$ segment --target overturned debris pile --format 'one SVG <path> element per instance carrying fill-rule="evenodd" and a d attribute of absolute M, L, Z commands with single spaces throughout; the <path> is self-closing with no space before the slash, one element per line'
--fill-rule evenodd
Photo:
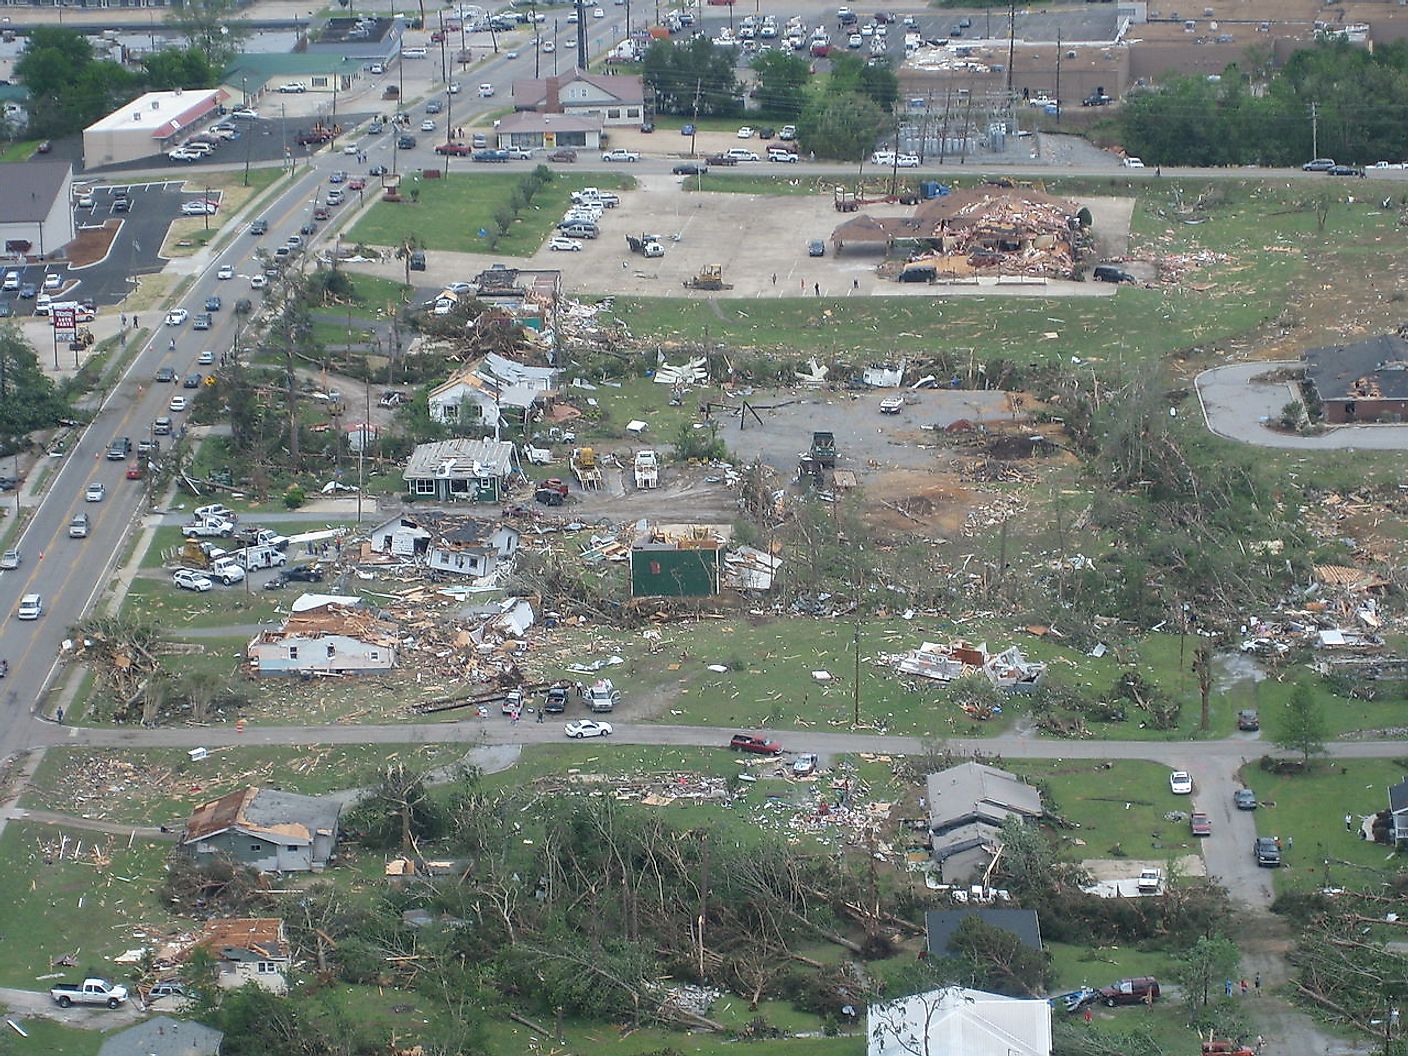
<path fill-rule="evenodd" d="M 927 642 L 907 653 L 881 657 L 894 666 L 898 673 L 912 675 L 944 683 L 948 683 L 967 676 L 980 674 L 988 679 L 995 688 L 1010 691 L 1030 691 L 1040 685 L 1045 678 L 1047 666 L 1044 662 L 1028 660 L 1016 645 L 995 654 L 989 653 L 986 643 L 975 645 L 960 641 L 945 645 Z"/>

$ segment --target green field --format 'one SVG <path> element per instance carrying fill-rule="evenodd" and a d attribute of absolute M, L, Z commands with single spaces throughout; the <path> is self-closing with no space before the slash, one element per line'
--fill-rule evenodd
<path fill-rule="evenodd" d="M 129 849 L 126 838 L 14 821 L 0 835 L 0 902 L 7 907 L 5 933 L 11 949 L 0 962 L 0 986 L 39 990 L 57 958 L 75 956 L 78 966 L 64 971 L 65 978 L 78 979 L 88 976 L 123 979 L 127 972 L 111 962 L 120 953 L 140 943 L 133 934 L 138 925 L 164 924 L 168 918 L 158 899 L 164 860 L 172 844 L 135 841 Z"/>
<path fill-rule="evenodd" d="M 1317 763 L 1310 774 L 1277 777 L 1249 764 L 1241 773 L 1244 783 L 1255 791 L 1260 802 L 1255 818 L 1259 835 L 1281 836 L 1284 866 L 1275 876 L 1280 890 L 1309 890 L 1328 884 L 1371 888 L 1388 882 L 1404 868 L 1405 857 L 1388 847 L 1359 839 L 1357 832 L 1346 832 L 1342 817 L 1349 812 L 1357 828 L 1360 818 L 1388 808 L 1388 787 L 1402 780 L 1408 769 L 1408 751 L 1403 759 L 1351 760 Z"/>
<path fill-rule="evenodd" d="M 491 248 L 495 214 L 507 201 L 523 177 L 510 173 L 452 174 L 447 178 L 422 181 L 415 185 L 419 190 L 419 200 L 396 203 L 378 202 L 348 233 L 349 240 L 379 246 L 398 246 L 411 237 L 429 251 L 494 252 L 506 256 L 527 256 L 536 252 L 569 205 L 571 192 L 589 186 L 623 189 L 634 183 L 629 177 L 610 174 L 572 175 L 554 173 L 554 180 L 542 188 L 502 238 Z M 403 194 L 409 195 L 409 186 L 403 183 Z M 491 233 L 481 237 L 480 230 Z"/>
<path fill-rule="evenodd" d="M 22 162 L 30 159 L 41 141 L 37 140 L 23 140 L 7 144 L 0 152 L 0 163 L 7 163 Z"/>

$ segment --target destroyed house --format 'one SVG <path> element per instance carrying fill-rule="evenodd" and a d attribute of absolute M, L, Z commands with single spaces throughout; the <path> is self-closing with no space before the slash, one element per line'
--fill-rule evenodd
<path fill-rule="evenodd" d="M 650 525 L 637 534 L 629 553 L 631 597 L 702 597 L 719 593 L 724 541 L 717 526 L 700 525 L 660 526 Z"/>
<path fill-rule="evenodd" d="M 286 938 L 283 921 L 279 918 L 231 918 L 207 921 L 190 950 L 204 949 L 218 965 L 217 983 L 223 989 L 236 989 L 252 982 L 261 989 L 281 994 L 287 991 L 286 973 L 292 963 L 291 948 Z"/>
<path fill-rule="evenodd" d="M 894 658 L 898 673 L 913 675 L 944 683 L 969 675 L 983 674 L 996 688 L 1008 691 L 1031 691 L 1043 682 L 1047 668 L 1044 662 L 1028 660 L 1015 644 L 996 654 L 989 653 L 986 642 L 975 645 L 959 641 L 947 645 L 925 642 L 917 649 Z"/>
<path fill-rule="evenodd" d="M 509 479 L 516 473 L 517 451 L 511 442 L 481 439 L 457 439 L 416 445 L 403 472 L 408 498 L 440 501 L 499 502 L 505 497 Z"/>
<path fill-rule="evenodd" d="M 290 872 L 322 871 L 335 849 L 341 806 L 336 800 L 294 794 L 251 786 L 197 806 L 187 818 L 177 846 L 197 858 L 222 854 L 237 862 L 265 871 Z"/>
<path fill-rule="evenodd" d="M 431 391 L 428 398 L 429 412 L 434 421 L 449 423 L 495 425 L 505 420 L 526 421 L 533 409 L 547 403 L 557 386 L 558 372 L 552 368 L 529 366 L 491 353 L 474 366 L 462 369 Z"/>
<path fill-rule="evenodd" d="M 1010 816 L 1029 822 L 1041 817 L 1043 813 L 1040 792 L 1010 773 L 976 762 L 967 762 L 928 776 L 926 786 L 932 860 L 938 867 L 941 879 L 947 883 L 973 883 L 981 878 L 991 863 L 1001 841 L 1000 832 L 1003 821 Z"/>
<path fill-rule="evenodd" d="M 395 666 L 397 638 L 396 626 L 361 608 L 349 608 L 339 605 L 326 605 L 290 614 L 279 629 L 259 632 L 250 642 L 245 653 L 251 675 L 346 675 L 387 671 Z"/>
<path fill-rule="evenodd" d="M 1408 419 L 1408 340 L 1399 334 L 1385 334 L 1350 344 L 1310 349 L 1304 355 L 1306 381 L 1321 404 L 1325 421 L 1332 424 L 1363 422 L 1401 422 Z"/>
<path fill-rule="evenodd" d="M 518 529 L 500 522 L 434 512 L 421 515 L 404 515 L 393 518 L 371 530 L 367 546 L 374 553 L 424 565 L 436 570 L 477 577 L 489 576 L 517 552 L 520 536 Z"/>

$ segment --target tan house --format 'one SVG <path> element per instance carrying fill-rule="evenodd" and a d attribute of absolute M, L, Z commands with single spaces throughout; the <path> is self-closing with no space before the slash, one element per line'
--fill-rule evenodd
<path fill-rule="evenodd" d="M 602 118 L 592 115 L 567 115 L 526 111 L 511 115 L 501 120 L 495 129 L 498 149 L 518 148 L 551 150 L 565 148 L 595 150 L 601 148 L 602 132 Z"/>
<path fill-rule="evenodd" d="M 598 117 L 606 127 L 639 125 L 645 117 L 643 78 L 638 75 L 592 74 L 579 69 L 554 77 L 514 81 L 512 91 L 513 103 L 515 110 L 582 117 Z"/>

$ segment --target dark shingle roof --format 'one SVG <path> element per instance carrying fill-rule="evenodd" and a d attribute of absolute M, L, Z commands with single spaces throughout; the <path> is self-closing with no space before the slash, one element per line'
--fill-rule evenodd
<path fill-rule="evenodd" d="M 63 191 L 71 166 L 67 160 L 39 160 L 4 165 L 0 173 L 0 216 L 8 223 L 40 222 L 47 218 L 59 194 Z"/>
<path fill-rule="evenodd" d="M 1408 778 L 1390 787 L 1389 792 L 1389 802 L 1390 810 L 1396 813 L 1408 807 Z"/>
<path fill-rule="evenodd" d="M 1395 334 L 1385 334 L 1347 345 L 1328 346 L 1309 350 L 1305 354 L 1307 379 L 1313 384 L 1321 400 L 1370 399 L 1408 399 L 1408 340 Z"/>
<path fill-rule="evenodd" d="M 1040 951 L 1042 947 L 1038 917 L 1034 910 L 1005 908 L 970 908 L 926 912 L 927 948 L 931 955 L 940 956 L 947 955 L 952 938 L 964 920 L 975 915 L 986 924 L 1015 935 L 1027 948 Z"/>

